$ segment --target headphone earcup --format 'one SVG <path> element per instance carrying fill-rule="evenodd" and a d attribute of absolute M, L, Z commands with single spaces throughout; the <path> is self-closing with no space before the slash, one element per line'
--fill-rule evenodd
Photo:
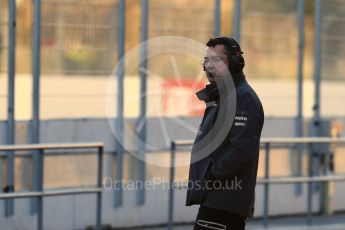
<path fill-rule="evenodd" d="M 231 55 L 229 58 L 230 62 L 229 63 L 230 70 L 232 73 L 236 73 L 240 71 L 244 68 L 245 64 L 244 59 L 242 55 L 236 55 L 238 56 Z"/>

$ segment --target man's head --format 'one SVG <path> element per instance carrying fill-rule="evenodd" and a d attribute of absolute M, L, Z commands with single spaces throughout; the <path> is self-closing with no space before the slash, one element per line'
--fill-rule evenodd
<path fill-rule="evenodd" d="M 242 55 L 243 53 L 238 43 L 232 38 L 228 37 L 221 36 L 219 37 L 212 38 L 205 44 L 207 45 L 206 54 L 203 63 L 204 69 L 207 73 L 207 77 L 210 82 L 214 82 L 214 77 L 223 77 L 230 74 L 234 75 L 242 71 L 245 65 L 244 60 Z"/>

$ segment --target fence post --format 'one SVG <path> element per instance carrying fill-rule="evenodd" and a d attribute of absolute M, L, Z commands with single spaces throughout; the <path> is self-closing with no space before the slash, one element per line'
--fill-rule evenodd
<path fill-rule="evenodd" d="M 170 166 L 169 185 L 169 192 L 168 219 L 168 230 L 172 230 L 173 228 L 173 221 L 174 195 L 174 178 L 175 160 L 176 144 L 173 140 L 171 143 L 170 156 Z"/>
<path fill-rule="evenodd" d="M 10 145 L 11 144 L 15 144 L 15 89 L 15 52 L 16 28 L 16 5 L 15 0 L 8 0 L 8 7 L 8 42 L 8 101 L 7 124 L 6 143 Z M 7 153 L 7 184 L 5 188 L 7 191 L 5 192 L 14 192 L 14 152 L 12 151 Z M 14 199 L 7 199 L 5 202 L 5 215 L 6 217 L 10 216 L 14 214 Z M 1 162 L 2 165 L 2 159 Z"/>
<path fill-rule="evenodd" d="M 220 7 L 221 9 L 221 4 L 220 0 L 214 0 L 214 28 L 213 35 L 215 36 L 219 36 L 221 32 L 221 12 Z"/>
<path fill-rule="evenodd" d="M 298 112 L 295 125 L 296 137 L 303 137 L 303 64 L 304 58 L 303 60 L 304 50 L 304 14 L 305 0 L 299 0 L 297 8 L 298 14 L 298 74 Z M 302 176 L 302 162 L 303 146 L 301 143 L 297 143 L 297 176 Z M 295 195 L 301 195 L 302 191 L 302 185 L 298 183 L 295 186 Z"/>
<path fill-rule="evenodd" d="M 141 60 L 140 67 L 140 95 L 144 95 L 140 97 L 140 113 L 136 124 L 137 126 L 138 137 L 137 147 L 139 154 L 143 159 L 139 162 L 139 180 L 144 183 L 146 179 L 146 163 L 144 160 L 146 153 L 146 134 L 147 118 L 146 114 L 147 104 L 147 70 L 148 60 L 147 62 L 148 52 L 147 42 L 148 36 L 148 28 L 149 6 L 149 0 L 141 0 L 141 31 L 140 42 L 141 40 L 140 49 L 140 56 Z M 144 188 L 139 188 L 137 191 L 137 205 L 143 205 L 145 202 L 145 192 L 146 192 Z"/>
<path fill-rule="evenodd" d="M 269 154 L 270 149 L 270 145 L 269 143 L 265 143 L 265 173 L 264 177 L 266 181 L 264 184 L 264 227 L 267 227 L 269 223 L 269 185 L 267 182 L 267 181 L 269 178 L 269 166 L 270 152 Z"/>
<path fill-rule="evenodd" d="M 233 37 L 239 42 L 240 42 L 241 26 L 241 0 L 235 0 L 234 3 L 235 4 L 233 10 L 234 8 L 233 17 Z"/>
<path fill-rule="evenodd" d="M 97 182 L 97 187 L 101 189 L 103 189 L 102 183 L 103 167 L 103 147 L 98 147 L 98 152 L 97 156 L 98 160 L 98 164 Z M 101 230 L 102 216 L 102 191 L 97 193 L 97 198 L 96 221 L 96 228 L 97 230 Z"/>
<path fill-rule="evenodd" d="M 313 113 L 314 111 L 312 122 L 313 120 L 312 127 L 312 135 L 315 136 L 320 136 L 320 121 L 321 117 L 320 112 L 320 96 L 321 90 L 320 92 L 321 76 L 321 49 L 322 43 L 321 43 L 322 21 L 322 1 L 320 0 L 315 0 L 314 3 L 314 28 L 314 71 L 313 75 L 314 79 L 314 100 Z"/>
<path fill-rule="evenodd" d="M 307 204 L 307 224 L 310 225 L 312 224 L 312 197 L 313 183 L 309 181 L 308 184 Z M 313 155 L 312 151 L 309 151 L 308 154 L 308 176 L 311 177 L 313 176 Z M 311 149 L 311 143 L 309 143 L 309 149 Z"/>
<path fill-rule="evenodd" d="M 40 143 L 40 119 L 39 115 L 40 105 L 40 97 L 39 99 L 40 93 L 40 45 L 41 29 L 40 31 L 41 23 L 41 0 L 34 0 L 33 13 L 33 27 L 32 50 L 32 67 L 33 83 L 32 88 L 32 112 L 31 131 L 30 135 L 31 143 Z M 35 199 L 31 199 L 31 213 L 33 214 L 38 211 L 36 205 L 38 199 L 33 198 Z M 38 151 L 33 151 L 33 165 L 40 165 Z M 39 185 L 37 183 L 39 182 L 33 177 L 33 189 L 38 189 Z"/>
<path fill-rule="evenodd" d="M 117 173 L 116 180 L 122 184 L 123 176 L 123 163 L 124 143 L 123 139 L 124 131 L 124 86 L 125 62 L 124 58 L 125 50 L 125 0 L 120 0 L 118 3 L 118 48 L 119 70 L 117 74 L 118 79 L 117 86 L 117 115 L 116 119 L 115 124 L 117 135 L 115 146 L 116 150 L 114 154 L 109 157 L 109 169 L 108 176 L 110 175 L 112 178 L 113 172 L 112 168 L 113 162 L 113 158 L 115 158 L 115 154 L 116 152 L 116 161 L 117 167 L 116 169 Z M 120 189 L 116 189 L 114 192 L 114 207 L 116 208 L 122 206 L 123 198 L 123 191 L 121 185 Z"/>
<path fill-rule="evenodd" d="M 35 153 L 35 154 L 39 155 L 37 157 L 37 162 L 36 169 L 33 171 L 38 174 L 34 174 L 33 176 L 37 175 L 37 191 L 39 192 L 43 192 L 44 172 L 44 151 L 45 150 L 41 149 Z M 40 230 L 43 230 L 43 196 L 41 195 L 37 197 L 37 208 L 38 228 L 36 229 Z"/>

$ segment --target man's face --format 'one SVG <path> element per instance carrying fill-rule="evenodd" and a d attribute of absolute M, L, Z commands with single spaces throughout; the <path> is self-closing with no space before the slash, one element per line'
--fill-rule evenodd
<path fill-rule="evenodd" d="M 228 65 L 228 58 L 226 54 L 226 49 L 224 45 L 220 44 L 219 44 L 214 47 L 207 47 L 206 52 L 205 58 L 204 59 L 204 63 L 207 75 L 209 82 L 214 82 L 216 77 L 224 77 L 228 75 L 229 74 Z"/>

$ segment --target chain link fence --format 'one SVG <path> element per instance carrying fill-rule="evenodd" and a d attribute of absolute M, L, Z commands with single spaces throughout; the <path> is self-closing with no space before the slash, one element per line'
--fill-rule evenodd
<path fill-rule="evenodd" d="M 298 43 L 297 34 L 298 30 L 297 25 L 297 1 L 287 0 L 281 0 L 275 1 L 267 0 L 261 1 L 243 0 L 242 4 L 241 43 L 245 51 L 246 63 L 245 71 L 250 78 L 261 79 L 296 79 L 297 71 L 297 65 Z"/>
<path fill-rule="evenodd" d="M 345 29 L 344 25 L 345 21 L 345 2 L 340 0 L 328 0 L 326 1 L 322 1 L 322 20 L 321 43 L 322 47 L 321 54 L 321 75 L 322 83 L 321 106 L 321 112 L 322 116 L 343 117 L 345 112 L 337 106 L 344 103 L 345 97 L 344 87 L 345 77 Z"/>
<path fill-rule="evenodd" d="M 297 8 L 297 1 L 291 0 L 281 0 L 275 1 L 267 0 L 261 1 L 243 0 L 242 5 L 241 28 L 241 44 L 243 48 L 246 65 L 244 71 L 247 79 L 249 83 L 254 82 L 253 85 L 260 97 L 264 105 L 266 116 L 277 116 L 284 117 L 296 116 L 297 112 L 297 85 L 298 47 L 298 31 Z M 282 107 L 282 101 L 290 106 Z"/>
<path fill-rule="evenodd" d="M 338 0 L 328 0 L 323 2 L 322 35 L 322 76 L 323 80 L 345 81 L 345 29 L 344 25 L 345 21 L 345 2 Z"/>
<path fill-rule="evenodd" d="M 42 37 L 41 41 L 42 53 L 42 74 L 73 75 L 91 75 L 96 77 L 98 75 L 106 75 L 110 73 L 117 59 L 116 51 L 117 5 L 117 1 L 104 0 L 100 1 L 62 1 L 42 0 Z"/>
<path fill-rule="evenodd" d="M 41 39 L 41 79 L 42 119 L 93 117 L 106 117 L 103 100 L 108 77 L 118 61 L 117 53 L 118 21 L 118 0 L 61 1 L 53 0 L 42 0 Z M 245 73 L 249 81 L 254 80 L 260 95 L 267 98 L 267 115 L 278 116 L 295 116 L 297 106 L 297 83 L 298 41 L 297 0 L 242 0 L 241 33 L 241 43 L 246 61 Z M 207 79 L 200 77 L 201 82 L 194 90 L 190 89 L 191 85 L 202 74 L 201 59 L 190 58 L 187 54 L 173 56 L 167 53 L 148 59 L 148 82 L 153 81 L 152 74 L 160 76 L 160 82 L 148 85 L 148 90 L 160 88 L 160 96 L 148 95 L 148 104 L 159 104 L 162 110 L 159 114 L 167 116 L 191 116 L 200 115 L 200 106 L 192 107 L 198 104 L 193 98 L 176 112 L 174 95 L 169 96 L 166 92 L 179 92 L 182 102 L 185 97 L 191 98 Z M 186 0 L 149 0 L 148 5 L 148 39 L 166 36 L 182 36 L 204 44 L 213 35 L 216 8 L 215 1 L 196 0 L 192 5 Z M 16 105 L 16 118 L 22 120 L 31 119 L 31 104 L 32 38 L 33 6 L 31 1 L 17 1 L 16 73 L 17 91 L 16 97 L 20 104 Z M 344 3 L 339 0 L 323 1 L 322 66 L 322 80 L 335 83 L 344 79 L 344 30 L 342 24 L 344 20 Z M 308 80 L 304 94 L 305 102 L 304 107 L 306 116 L 312 115 L 312 97 L 313 55 L 312 49 L 313 39 L 313 1 L 306 1 L 304 79 Z M 0 110 L 0 120 L 6 119 L 6 108 L 7 38 L 7 0 L 1 0 L 0 33 L 0 71 L 1 75 Z M 140 1 L 126 1 L 125 48 L 126 52 L 140 43 L 141 27 L 141 9 Z M 137 117 L 139 108 L 139 67 L 126 72 L 125 97 L 132 100 L 126 101 L 125 117 Z M 322 108 L 325 115 L 340 115 L 328 101 L 339 101 L 345 97 L 339 90 L 326 86 L 324 93 Z M 234 1 L 221 1 L 221 34 L 231 35 L 233 8 Z M 287 110 L 275 110 L 282 99 L 292 106 Z M 279 89 L 273 84 L 269 85 L 263 83 L 278 79 L 284 88 Z M 148 110 L 148 116 L 156 116 L 157 106 Z M 175 83 L 182 79 L 182 84 L 177 87 Z M 114 84 L 114 96 L 116 92 Z"/>
<path fill-rule="evenodd" d="M 50 119 L 67 117 L 71 118 L 82 117 L 105 117 L 104 99 L 107 79 L 117 62 L 117 48 L 118 4 L 118 0 L 104 0 L 70 1 L 42 0 L 41 48 L 41 54 L 42 92 L 41 99 L 42 103 L 41 110 L 43 119 Z"/>
<path fill-rule="evenodd" d="M 191 6 L 189 1 L 184 0 L 174 1 L 163 0 L 163 1 L 154 0 L 149 2 L 149 21 L 148 30 L 149 38 L 164 36 L 179 36 L 188 38 L 204 44 L 212 36 L 214 27 L 214 1 L 204 1 L 200 0 L 194 1 Z M 176 70 L 174 71 L 173 63 L 171 57 L 171 53 L 167 53 L 153 58 L 150 58 L 148 66 L 153 72 L 158 73 L 163 77 L 169 79 L 176 78 Z M 190 58 L 190 54 L 187 50 L 185 55 L 176 57 L 176 64 L 179 70 L 180 77 L 183 78 L 195 79 L 201 68 L 201 64 L 202 57 L 197 61 Z"/>

